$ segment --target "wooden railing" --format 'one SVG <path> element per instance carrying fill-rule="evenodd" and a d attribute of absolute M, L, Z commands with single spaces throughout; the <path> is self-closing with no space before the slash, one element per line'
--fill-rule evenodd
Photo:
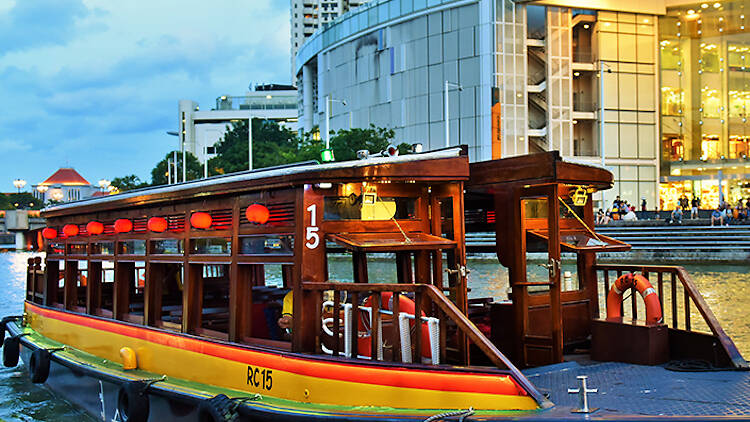
<path fill-rule="evenodd" d="M 507 370 L 522 387 L 543 406 L 548 402 L 508 359 L 497 348 L 443 293 L 433 285 L 423 284 L 319 283 L 303 282 L 303 294 L 313 294 L 317 312 L 315 316 L 316 352 L 322 354 L 322 320 L 323 292 L 328 291 L 334 292 L 332 300 L 334 310 L 340 309 L 342 304 L 340 292 L 347 292 L 347 302 L 354 304 L 362 303 L 362 299 L 369 298 L 368 307 L 372 308 L 372 323 L 370 333 L 370 359 L 377 360 L 380 343 L 378 328 L 383 311 L 392 314 L 395 322 L 399 314 L 399 296 L 408 295 L 414 302 L 414 315 L 420 315 L 423 311 L 426 317 L 433 317 L 439 319 L 440 345 L 439 363 L 446 363 L 447 335 L 448 321 L 456 330 L 455 340 L 464 366 L 469 364 L 468 344 L 476 346 L 497 368 Z M 351 356 L 358 357 L 358 323 L 361 311 L 359 306 L 352 306 L 351 335 L 345 336 L 350 340 Z M 411 330 L 412 362 L 421 362 L 423 348 L 428 346 L 422 343 L 421 330 Z M 398 329 L 393 329 L 389 341 L 392 346 L 391 361 L 401 362 L 401 343 Z M 342 330 L 340 318 L 334 317 L 332 321 L 332 331 L 335 336 Z M 333 356 L 340 356 L 339 339 L 335 338 L 332 344 Z M 380 299 L 383 293 L 392 293 L 391 308 Z"/>
<path fill-rule="evenodd" d="M 44 297 L 44 291 L 43 287 L 44 283 L 44 275 L 45 273 L 41 266 L 42 261 L 41 257 L 35 257 L 33 258 L 28 258 L 27 265 L 27 283 L 26 296 L 27 300 L 39 303 L 43 303 Z"/>
<path fill-rule="evenodd" d="M 689 274 L 682 267 L 674 266 L 632 265 L 624 264 L 598 264 L 595 270 L 603 272 L 604 291 L 605 299 L 611 283 L 622 275 L 629 272 L 639 272 L 653 284 L 655 275 L 657 290 L 665 324 L 674 329 L 678 329 L 690 332 L 698 332 L 691 320 L 691 304 L 695 307 L 702 317 L 705 324 L 726 353 L 733 366 L 737 368 L 745 368 L 749 365 L 743 358 L 733 341 L 726 333 L 693 282 Z M 630 312 L 633 319 L 638 319 L 638 309 L 636 297 L 640 297 L 635 288 L 630 288 Z M 665 308 L 665 283 L 669 288 L 669 306 Z M 683 323 L 680 324 L 679 313 L 683 314 Z M 678 294 L 679 286 L 681 286 L 682 294 Z M 614 273 L 614 278 L 610 278 L 610 273 Z M 666 311 L 669 311 L 669 319 Z"/>

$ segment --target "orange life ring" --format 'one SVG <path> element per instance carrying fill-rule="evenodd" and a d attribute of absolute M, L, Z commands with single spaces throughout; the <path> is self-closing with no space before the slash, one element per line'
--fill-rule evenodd
<path fill-rule="evenodd" d="M 358 342 L 358 351 L 361 356 L 370 356 L 371 350 L 370 321 L 366 312 L 360 312 L 359 331 L 365 333 L 360 335 Z M 422 357 L 430 359 L 432 355 L 429 345 L 430 340 L 429 331 L 427 323 L 423 321 L 421 324 L 422 350 Z M 404 295 L 399 295 L 399 312 L 415 315 L 415 302 Z M 393 311 L 393 292 L 383 292 L 381 295 L 381 305 L 385 310 Z M 372 307 L 372 301 L 370 296 L 364 302 L 363 306 L 368 307 Z M 414 330 L 415 325 L 415 320 L 410 320 L 410 328 Z M 426 317 L 425 313 L 421 311 L 421 316 Z M 397 321 L 398 316 L 394 316 L 393 320 Z"/>
<path fill-rule="evenodd" d="M 619 277 L 613 284 L 608 292 L 607 301 L 607 318 L 614 318 L 622 317 L 621 311 L 624 291 L 633 287 L 639 292 L 644 301 L 646 308 L 646 322 L 649 324 L 658 324 L 663 322 L 663 316 L 660 302 L 656 291 L 645 277 L 631 273 L 627 273 Z"/>

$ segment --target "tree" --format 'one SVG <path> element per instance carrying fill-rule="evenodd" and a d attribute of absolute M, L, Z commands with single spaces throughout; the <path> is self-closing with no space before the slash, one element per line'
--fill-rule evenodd
<path fill-rule="evenodd" d="M 152 186 L 168 184 L 167 174 L 168 176 L 167 160 L 171 161 L 174 152 L 171 151 L 165 155 L 165 158 L 158 162 L 151 172 L 151 184 Z M 192 180 L 200 178 L 203 176 L 203 169 L 201 164 L 195 156 L 191 152 L 186 152 L 187 165 L 186 170 L 186 176 L 187 180 Z M 178 151 L 177 170 L 178 180 L 182 181 L 182 169 L 183 165 L 182 160 L 182 153 Z"/>
<path fill-rule="evenodd" d="M 19 193 L 12 193 L 7 196 L 8 201 L 10 208 L 5 209 L 41 209 L 44 205 L 42 201 L 34 197 L 31 193 L 25 192 Z"/>
<path fill-rule="evenodd" d="M 269 167 L 297 161 L 298 141 L 295 133 L 273 121 L 258 119 L 252 119 L 253 137 L 253 169 Z M 240 120 L 232 123 L 232 127 L 216 145 L 217 156 L 208 161 L 211 174 L 223 174 L 248 170 L 248 120 Z"/>
<path fill-rule="evenodd" d="M 150 185 L 146 182 L 141 181 L 139 177 L 133 174 L 121 177 L 117 177 L 111 180 L 111 186 L 115 187 L 121 192 L 146 187 Z"/>
<path fill-rule="evenodd" d="M 336 161 L 342 161 L 355 160 L 357 151 L 360 150 L 367 150 L 372 154 L 383 151 L 392 141 L 395 136 L 395 132 L 391 129 L 377 127 L 371 124 L 369 128 L 355 128 L 347 130 L 342 129 L 337 132 L 331 137 L 330 142 L 331 149 L 333 150 Z M 315 159 L 316 161 L 321 159 L 320 153 L 325 147 L 325 141 L 312 136 L 312 133 L 306 133 L 299 152 L 300 161 Z M 403 143 L 398 146 L 400 155 L 408 153 L 410 149 L 410 145 Z"/>

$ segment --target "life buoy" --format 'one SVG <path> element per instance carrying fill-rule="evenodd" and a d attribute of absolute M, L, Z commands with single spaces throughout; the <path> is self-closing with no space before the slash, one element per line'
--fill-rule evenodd
<path fill-rule="evenodd" d="M 366 312 L 360 312 L 359 331 L 366 333 L 358 338 L 358 350 L 361 356 L 371 356 L 371 330 L 369 316 Z M 430 359 L 432 355 L 429 345 L 430 339 L 428 326 L 426 322 L 421 322 L 422 352 L 422 357 Z M 409 298 L 404 295 L 399 295 L 399 312 L 415 315 L 415 303 Z M 393 292 L 383 292 L 381 295 L 381 305 L 385 310 L 393 311 Z M 370 296 L 365 301 L 363 306 L 372 308 L 372 297 Z M 413 333 L 416 324 L 415 320 L 410 320 L 410 328 Z M 394 315 L 393 320 L 395 324 L 398 324 L 398 317 Z M 424 312 L 420 312 L 422 318 L 426 316 Z"/>
<path fill-rule="evenodd" d="M 36 383 L 38 384 L 43 383 L 48 379 L 50 368 L 50 353 L 48 350 L 39 348 L 33 351 L 29 360 L 29 374 L 32 383 Z"/>
<path fill-rule="evenodd" d="M 6 367 L 13 367 L 17 366 L 19 360 L 20 350 L 20 340 L 18 336 L 12 336 L 4 339 L 3 344 L 3 365 Z"/>
<path fill-rule="evenodd" d="M 129 381 L 122 384 L 118 392 L 117 408 L 122 420 L 130 422 L 146 422 L 149 416 L 150 406 L 147 392 L 148 384 L 143 381 Z"/>
<path fill-rule="evenodd" d="M 608 292 L 607 301 L 607 318 L 614 318 L 622 317 L 621 311 L 623 299 L 623 293 L 629 288 L 634 287 L 640 294 L 644 301 L 646 308 L 646 322 L 649 324 L 658 324 L 663 322 L 661 305 L 656 291 L 645 277 L 631 273 L 627 273 L 619 277 L 613 284 Z"/>
<path fill-rule="evenodd" d="M 238 420 L 239 416 L 236 410 L 238 403 L 234 402 L 230 398 L 223 394 L 219 394 L 211 398 L 201 401 L 198 410 L 198 416 L 200 421 L 213 422 L 233 422 Z"/>

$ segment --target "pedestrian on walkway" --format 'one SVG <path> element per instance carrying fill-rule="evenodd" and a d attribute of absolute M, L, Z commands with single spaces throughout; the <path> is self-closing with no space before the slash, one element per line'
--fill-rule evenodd
<path fill-rule="evenodd" d="M 711 217 L 711 226 L 714 226 L 714 222 L 717 221 L 719 222 L 719 226 L 723 226 L 724 224 L 724 217 L 723 210 L 721 206 L 720 205 L 717 209 L 713 210 Z"/>
<path fill-rule="evenodd" d="M 694 196 L 693 197 L 691 201 L 691 219 L 697 219 L 698 217 L 698 212 L 700 203 L 700 199 L 698 197 Z"/>
<path fill-rule="evenodd" d="M 671 214 L 671 220 L 670 218 L 672 224 L 682 224 L 683 211 L 681 206 L 677 205 Z"/>

